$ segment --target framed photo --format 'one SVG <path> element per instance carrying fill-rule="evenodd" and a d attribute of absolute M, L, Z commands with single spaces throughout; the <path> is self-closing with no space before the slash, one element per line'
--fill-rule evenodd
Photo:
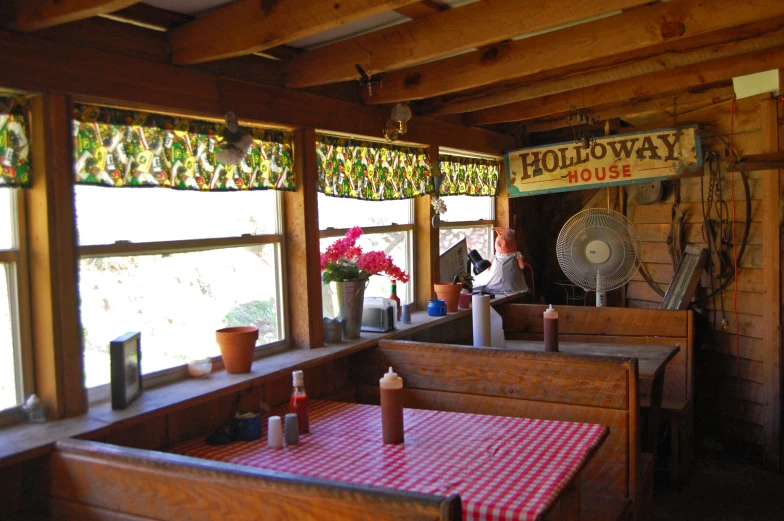
<path fill-rule="evenodd" d="M 142 393 L 141 353 L 140 338 L 141 332 L 130 332 L 110 342 L 111 378 L 112 409 L 124 409 L 136 398 Z"/>

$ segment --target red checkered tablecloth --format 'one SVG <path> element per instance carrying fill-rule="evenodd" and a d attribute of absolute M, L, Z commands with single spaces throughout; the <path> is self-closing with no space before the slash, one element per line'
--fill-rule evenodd
<path fill-rule="evenodd" d="M 266 444 L 266 417 L 263 424 L 265 436 L 254 442 L 236 442 L 222 446 L 208 446 L 202 437 L 173 447 L 170 451 L 180 454 L 308 476 L 437 495 L 459 494 L 462 500 L 464 520 L 535 520 L 552 506 L 563 489 L 582 468 L 591 452 L 602 442 L 608 431 L 607 427 L 599 425 L 411 409 L 404 409 L 405 445 L 384 445 L 381 440 L 380 407 L 314 400 L 310 407 L 311 433 L 300 436 L 300 444 L 272 450 Z"/>

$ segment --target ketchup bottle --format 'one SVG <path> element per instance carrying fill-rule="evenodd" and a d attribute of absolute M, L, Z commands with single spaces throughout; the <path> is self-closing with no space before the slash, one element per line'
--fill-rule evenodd
<path fill-rule="evenodd" d="M 297 415 L 298 429 L 300 434 L 309 432 L 309 410 L 308 399 L 304 385 L 304 376 L 302 370 L 297 370 L 292 373 L 293 381 L 293 388 L 289 406 L 289 412 Z"/>
<path fill-rule="evenodd" d="M 551 304 L 547 310 L 543 313 L 544 333 L 544 339 L 545 351 L 554 352 L 558 352 L 558 313 Z"/>
<path fill-rule="evenodd" d="M 382 419 L 382 439 L 385 444 L 398 444 L 404 442 L 403 403 L 403 379 L 394 372 L 391 366 L 388 371 L 380 380 L 380 400 Z"/>

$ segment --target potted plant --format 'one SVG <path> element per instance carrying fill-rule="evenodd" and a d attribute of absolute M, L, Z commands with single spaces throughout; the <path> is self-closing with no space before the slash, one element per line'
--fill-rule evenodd
<path fill-rule="evenodd" d="M 384 274 L 403 283 L 410 281 L 409 275 L 395 265 L 391 257 L 382 251 L 363 252 L 356 242 L 363 233 L 361 227 L 353 227 L 341 238 L 328 247 L 321 257 L 322 283 L 330 285 L 337 315 L 343 320 L 344 338 L 358 338 L 361 324 L 364 290 L 371 275 Z"/>

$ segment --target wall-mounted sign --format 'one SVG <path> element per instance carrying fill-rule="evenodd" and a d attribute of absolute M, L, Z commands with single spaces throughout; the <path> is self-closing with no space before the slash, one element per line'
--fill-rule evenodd
<path fill-rule="evenodd" d="M 511 197 L 635 183 L 676 177 L 697 169 L 702 165 L 702 155 L 700 149 L 700 138 L 696 127 L 684 127 L 677 129 L 666 129 L 650 132 L 599 137 L 591 147 L 584 149 L 581 144 L 565 143 L 522 149 L 506 153 L 507 182 L 508 192 Z"/>

